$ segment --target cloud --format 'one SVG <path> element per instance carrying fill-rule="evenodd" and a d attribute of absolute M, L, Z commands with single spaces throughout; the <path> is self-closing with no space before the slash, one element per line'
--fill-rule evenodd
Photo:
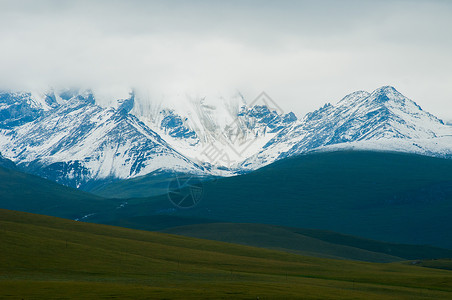
<path fill-rule="evenodd" d="M 450 72 L 452 68 L 452 39 L 448 32 L 452 26 L 452 2 L 445 1 L 226 1 L 2 1 L 0 13 L 0 88 L 23 89 L 77 85 L 105 91 L 125 90 L 131 87 L 146 89 L 155 97 L 167 94 L 183 93 L 204 94 L 229 94 L 239 89 L 250 100 L 263 89 L 287 110 L 294 110 L 301 115 L 327 102 L 334 102 L 353 90 L 372 90 L 382 85 L 393 85 L 424 108 L 441 117 L 452 119 L 452 76 Z"/>

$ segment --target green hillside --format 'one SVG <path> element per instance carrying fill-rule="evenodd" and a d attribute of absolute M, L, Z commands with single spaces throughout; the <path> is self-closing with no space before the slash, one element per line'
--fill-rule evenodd
<path fill-rule="evenodd" d="M 201 224 L 180 226 L 164 230 L 162 232 L 193 237 L 227 242 L 278 250 L 305 255 L 330 258 L 360 260 L 374 262 L 387 262 L 435 258 L 452 258 L 452 250 L 423 246 L 396 244 L 375 241 L 328 231 L 308 229 L 303 229 L 261 224 L 219 223 L 212 224 Z"/>
<path fill-rule="evenodd" d="M 10 209 L 29 212 L 56 216 L 74 219 L 103 210 L 115 209 L 120 204 L 120 200 L 109 200 L 81 191 L 63 186 L 48 180 L 32 175 L 13 170 L 0 167 L 0 208 Z"/>
<path fill-rule="evenodd" d="M 210 181 L 204 184 L 203 200 L 193 209 L 177 209 L 172 206 L 166 195 L 130 201 L 123 210 L 96 215 L 88 220 L 95 222 L 116 224 L 119 219 L 123 222 L 133 219 L 133 228 L 145 228 L 152 215 L 182 216 L 192 218 L 200 218 L 226 222 L 271 224 L 301 228 L 312 228 L 328 230 L 378 240 L 397 243 L 433 245 L 452 249 L 452 223 L 449 218 L 452 207 L 452 160 L 397 153 L 347 151 L 343 152 L 313 153 L 280 161 L 249 174 Z"/>
<path fill-rule="evenodd" d="M 175 173 L 151 173 L 146 175 L 124 180 L 112 182 L 113 183 L 107 182 L 101 185 L 97 185 L 87 190 L 89 192 L 102 197 L 111 198 L 119 198 L 123 199 L 132 198 L 138 198 L 149 197 L 168 193 L 169 182 L 174 179 L 176 176 L 182 179 L 191 177 L 194 175 Z M 206 180 L 213 177 L 198 177 Z"/>
<path fill-rule="evenodd" d="M 450 299 L 452 295 L 452 271 L 421 267 L 416 264 L 406 264 L 398 263 L 380 264 L 317 258 L 257 248 L 159 233 L 134 230 L 79 222 L 0 209 L 0 299 L 98 299 L 107 298 L 132 299 L 332 299 Z"/>
<path fill-rule="evenodd" d="M 424 267 L 434 268 L 448 270 L 452 271 L 452 259 L 448 258 L 450 259 L 441 259 L 427 260 L 423 260 L 412 262 L 411 263 L 411 264 L 415 264 Z"/>

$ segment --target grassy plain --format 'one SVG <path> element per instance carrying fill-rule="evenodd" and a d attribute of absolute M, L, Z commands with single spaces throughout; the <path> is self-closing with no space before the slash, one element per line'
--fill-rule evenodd
<path fill-rule="evenodd" d="M 390 263 L 382 264 L 309 257 L 277 251 L 161 233 L 141 231 L 109 226 L 72 221 L 58 218 L 0 209 L 0 298 L 5 299 L 174 299 L 381 299 L 452 299 L 452 271 L 425 267 L 408 263 Z"/>

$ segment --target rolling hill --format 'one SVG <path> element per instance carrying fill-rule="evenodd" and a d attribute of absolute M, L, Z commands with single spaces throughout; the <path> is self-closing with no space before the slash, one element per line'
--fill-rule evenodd
<path fill-rule="evenodd" d="M 195 177 L 201 180 L 207 180 L 215 178 L 214 176 L 202 176 L 177 172 L 153 172 L 146 175 L 124 180 L 111 182 L 107 182 L 101 185 L 99 184 L 87 190 L 89 192 L 102 197 L 111 198 L 119 198 L 123 199 L 132 198 L 138 198 L 149 197 L 168 193 L 170 183 L 175 177 L 183 179 L 191 177 Z"/>
<path fill-rule="evenodd" d="M 420 156 L 391 153 L 359 152 L 339 152 L 335 153 L 316 153 L 278 162 L 254 173 L 230 178 L 221 178 L 203 183 L 203 200 L 193 209 L 178 209 L 172 206 L 166 195 L 157 197 L 124 199 L 107 199 L 62 186 L 35 176 L 0 167 L 0 204 L 2 208 L 19 210 L 93 222 L 147 230 L 163 230 L 177 226 L 193 225 L 187 228 L 208 228 L 200 224 L 225 222 L 273 224 L 298 228 L 314 228 L 345 233 L 377 240 L 418 245 L 427 244 L 450 249 L 451 231 L 447 218 L 451 200 L 451 184 L 450 161 Z M 320 256 L 375 261 L 392 261 L 404 259 L 437 258 L 451 256 L 438 253 L 427 247 L 400 253 L 385 251 L 389 244 L 374 245 L 370 247 L 355 244 L 356 240 L 346 242 L 347 236 L 337 234 L 317 236 L 323 231 L 297 230 L 265 225 L 249 224 L 254 228 L 243 228 L 225 237 L 217 232 L 204 235 L 189 231 L 187 235 L 220 240 Z M 253 236 L 260 234 L 262 240 L 258 244 Z M 239 224 L 224 224 L 233 227 Z M 317 246 L 310 248 L 310 242 Z M 294 220 L 297 215 L 302 217 Z"/>
<path fill-rule="evenodd" d="M 48 180 L 12 169 L 0 166 L 0 207 L 6 209 L 10 209 L 75 219 L 82 218 L 86 215 L 100 211 L 114 209 L 120 205 L 121 201 L 102 198 L 79 190 L 63 186 Z"/>
<path fill-rule="evenodd" d="M 337 233 L 329 231 L 309 229 L 304 229 L 270 225 L 258 224 L 222 223 L 200 224 L 180 226 L 166 229 L 162 232 L 193 237 L 259 247 L 284 251 L 304 255 L 320 257 L 378 262 L 390 262 L 407 260 L 452 258 L 452 250 L 448 250 L 434 247 L 385 243 Z"/>
<path fill-rule="evenodd" d="M 178 209 L 171 204 L 166 195 L 141 199 L 130 199 L 125 207 L 93 216 L 86 220 L 101 223 L 118 224 L 119 220 L 123 223 L 129 220 L 129 227 L 149 229 L 147 222 L 152 222 L 152 217 L 156 215 L 174 217 L 200 218 L 226 222 L 271 224 L 301 228 L 311 228 L 329 230 L 382 241 L 411 244 L 423 244 L 441 247 L 452 248 L 452 225 L 449 214 L 452 209 L 452 160 L 400 153 L 356 151 L 313 153 L 279 161 L 249 174 L 214 180 L 203 183 L 203 197 L 196 207 L 189 209 Z"/>
<path fill-rule="evenodd" d="M 380 264 L 316 258 L 257 248 L 159 233 L 133 230 L 109 226 L 85 223 L 0 209 L 0 298 L 6 299 L 97 298 L 144 299 L 202 299 L 223 298 L 246 299 L 348 299 L 352 298 L 381 299 L 450 299 L 452 295 L 452 271 L 421 267 L 416 264 L 404 264 L 400 263 Z"/>

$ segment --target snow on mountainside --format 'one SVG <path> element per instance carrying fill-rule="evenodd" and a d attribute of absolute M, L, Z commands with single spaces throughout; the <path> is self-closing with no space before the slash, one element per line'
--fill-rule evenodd
<path fill-rule="evenodd" d="M 92 183 L 131 178 L 149 173 L 170 171 L 199 174 L 229 175 L 253 170 L 280 159 L 313 151 L 330 151 L 345 149 L 389 150 L 452 158 L 452 127 L 445 124 L 391 87 L 382 87 L 370 93 L 362 91 L 355 92 L 345 97 L 334 105 L 328 104 L 298 120 L 293 113 L 284 114 L 264 92 L 249 104 L 239 93 L 227 99 L 222 98 L 214 99 L 204 97 L 179 99 L 173 103 L 157 103 L 134 91 L 127 98 L 111 100 L 106 107 L 98 106 L 94 92 L 73 90 L 56 91 L 52 90 L 44 93 L 0 93 L 0 153 L 23 170 L 69 186 L 89 189 Z"/>
<path fill-rule="evenodd" d="M 217 167 L 212 169 L 217 174 L 227 175 L 231 172 L 221 172 L 249 157 L 254 154 L 279 131 L 297 120 L 296 116 L 292 113 L 284 114 L 280 111 L 271 110 L 262 102 L 263 98 L 258 98 L 248 105 L 240 92 L 227 99 L 222 97 L 205 99 L 207 97 L 178 99 L 177 105 L 165 104 L 152 105 L 152 101 L 141 99 L 138 95 L 138 100 L 131 113 L 135 115 L 147 125 L 162 136 L 174 148 L 194 160 Z"/>
<path fill-rule="evenodd" d="M 0 93 L 0 128 L 10 128 L 21 125 L 25 123 L 33 120 L 39 117 L 42 113 L 44 109 L 48 109 L 48 106 L 35 100 L 30 93 L 4 93 Z"/>
<path fill-rule="evenodd" d="M 22 95 L 12 94 L 8 99 L 16 97 L 14 106 L 29 108 L 31 112 L 38 111 L 33 120 L 19 125 L 13 129 L 0 129 L 0 152 L 6 157 L 12 160 L 20 167 L 32 173 L 69 186 L 82 187 L 93 180 L 124 179 L 147 174 L 157 170 L 163 170 L 196 173 L 204 173 L 203 169 L 170 147 L 161 137 L 146 126 L 135 117 L 127 113 L 131 108 L 133 97 L 126 99 L 118 109 L 108 108 L 102 108 L 94 104 L 94 97 L 91 93 L 75 94 L 64 93 L 58 96 L 59 103 L 51 109 L 41 106 L 41 110 L 36 110 L 30 103 L 29 95 Z"/>
<path fill-rule="evenodd" d="M 328 151 L 343 149 L 359 149 L 396 151 L 409 152 L 451 158 L 452 154 L 452 127 L 446 125 L 436 117 L 424 111 L 414 102 L 402 95 L 392 87 L 386 86 L 374 91 L 370 94 L 364 91 L 355 92 L 346 96 L 335 105 L 328 104 L 318 110 L 308 114 L 299 122 L 281 130 L 276 136 L 265 145 L 259 153 L 241 163 L 240 167 L 254 169 L 283 158 L 304 153 L 315 150 Z"/>

